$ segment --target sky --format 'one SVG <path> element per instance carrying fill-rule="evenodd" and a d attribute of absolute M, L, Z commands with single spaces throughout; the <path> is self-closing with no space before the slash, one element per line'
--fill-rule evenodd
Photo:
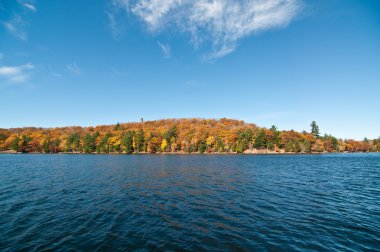
<path fill-rule="evenodd" d="M 74 0 L 0 0 L 0 128 L 32 126 L 38 127 L 91 126 L 143 120 L 154 120 L 166 118 L 234 118 L 266 127 L 275 125 L 282 130 L 310 131 L 310 122 L 316 120 L 322 134 L 331 134 L 340 138 L 364 139 L 380 137 L 380 0 L 334 0 L 326 1 L 292 0 L 100 0 L 96 1 Z"/>

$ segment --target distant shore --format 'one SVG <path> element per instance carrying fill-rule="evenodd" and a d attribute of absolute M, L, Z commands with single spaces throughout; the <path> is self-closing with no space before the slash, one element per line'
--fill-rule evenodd
<path fill-rule="evenodd" d="M 379 153 L 378 151 L 362 152 L 347 152 L 349 151 L 341 152 L 279 152 L 267 150 L 252 150 L 246 151 L 242 153 L 232 152 L 212 152 L 210 153 L 206 152 L 202 153 L 198 152 L 163 152 L 149 153 L 145 152 L 133 153 L 111 152 L 105 153 L 107 152 L 98 152 L 100 153 L 95 152 L 91 153 L 77 152 L 59 152 L 55 153 L 33 152 L 24 153 L 22 152 L 18 152 L 11 150 L 5 151 L 0 151 L 0 154 L 45 154 L 52 155 L 50 154 L 75 155 L 308 155 L 313 154 L 311 155 L 326 154 L 337 154 L 370 153 Z"/>
<path fill-rule="evenodd" d="M 153 121 L 147 121 L 124 123 L 119 123 L 112 125 L 102 125 L 91 127 L 82 127 L 76 126 L 56 128 L 42 128 L 28 127 L 22 128 L 0 129 L 0 151 L 7 153 L 21 152 L 26 153 L 106 153 L 117 154 L 121 153 L 158 154 L 182 155 L 191 153 L 198 154 L 271 154 L 275 155 L 304 153 L 308 154 L 352 152 L 373 152 L 380 151 L 380 139 L 369 139 L 365 138 L 361 141 L 349 139 L 339 139 L 331 135 L 320 133 L 317 123 L 313 121 L 310 125 L 310 131 L 280 130 L 274 125 L 270 128 L 259 127 L 255 124 L 227 118 L 215 119 L 183 118 L 185 119 L 165 119 Z"/>

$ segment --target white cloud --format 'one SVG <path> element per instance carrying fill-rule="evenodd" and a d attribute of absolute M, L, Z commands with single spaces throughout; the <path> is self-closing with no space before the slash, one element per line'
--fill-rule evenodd
<path fill-rule="evenodd" d="M 171 49 L 169 45 L 168 44 L 164 44 L 159 41 L 157 41 L 158 46 L 159 46 L 162 51 L 163 55 L 165 59 L 169 59 L 171 56 Z"/>
<path fill-rule="evenodd" d="M 155 33 L 169 29 L 174 29 L 183 33 L 190 34 L 193 45 L 198 50 L 206 50 L 206 59 L 213 59 L 222 57 L 234 51 L 239 40 L 247 36 L 270 29 L 279 27 L 283 27 L 290 23 L 297 15 L 300 9 L 302 0 L 113 0 L 113 6 L 119 9 L 123 9 L 136 16 L 145 23 L 150 32 Z"/>
<path fill-rule="evenodd" d="M 34 66 L 34 65 L 30 63 L 26 63 L 28 64 L 17 66 L 4 66 L 0 67 L 0 78 L 8 80 L 14 82 L 23 82 L 27 80 L 28 80 L 29 76 L 28 72 L 35 67 Z"/>
<path fill-rule="evenodd" d="M 23 6 L 32 11 L 37 11 L 37 9 L 33 4 L 29 3 L 24 3 Z"/>
<path fill-rule="evenodd" d="M 72 73 L 76 75 L 78 75 L 82 74 L 83 71 L 82 70 L 75 61 L 74 63 L 69 64 L 66 66 L 68 70 Z"/>

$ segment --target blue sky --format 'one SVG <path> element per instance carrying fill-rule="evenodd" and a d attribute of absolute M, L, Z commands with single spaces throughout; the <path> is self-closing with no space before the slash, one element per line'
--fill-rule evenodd
<path fill-rule="evenodd" d="M 98 1 L 70 0 L 66 1 L 18 0 L 0 0 L 0 128 L 31 126 L 49 127 L 75 125 L 83 126 L 137 121 L 142 117 L 146 120 L 193 117 L 208 118 L 228 117 L 253 122 L 260 126 L 270 127 L 273 123 L 282 129 L 309 130 L 310 121 L 316 120 L 322 133 L 329 133 L 341 138 L 362 139 L 380 137 L 380 1 L 348 0 L 315 1 L 299 0 L 193 0 L 118 0 Z"/>

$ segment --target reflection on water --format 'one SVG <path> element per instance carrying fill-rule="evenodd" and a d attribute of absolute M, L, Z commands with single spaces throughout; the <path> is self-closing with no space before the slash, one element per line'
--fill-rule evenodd
<path fill-rule="evenodd" d="M 165 156 L 141 155 L 124 156 L 120 155 L 0 155 L 0 250 L 57 250 L 66 251 L 70 249 L 108 251 L 139 249 L 156 250 L 282 250 L 345 250 L 352 251 L 380 249 L 380 154 L 340 154 L 333 155 L 255 156 L 169 155 Z"/>

